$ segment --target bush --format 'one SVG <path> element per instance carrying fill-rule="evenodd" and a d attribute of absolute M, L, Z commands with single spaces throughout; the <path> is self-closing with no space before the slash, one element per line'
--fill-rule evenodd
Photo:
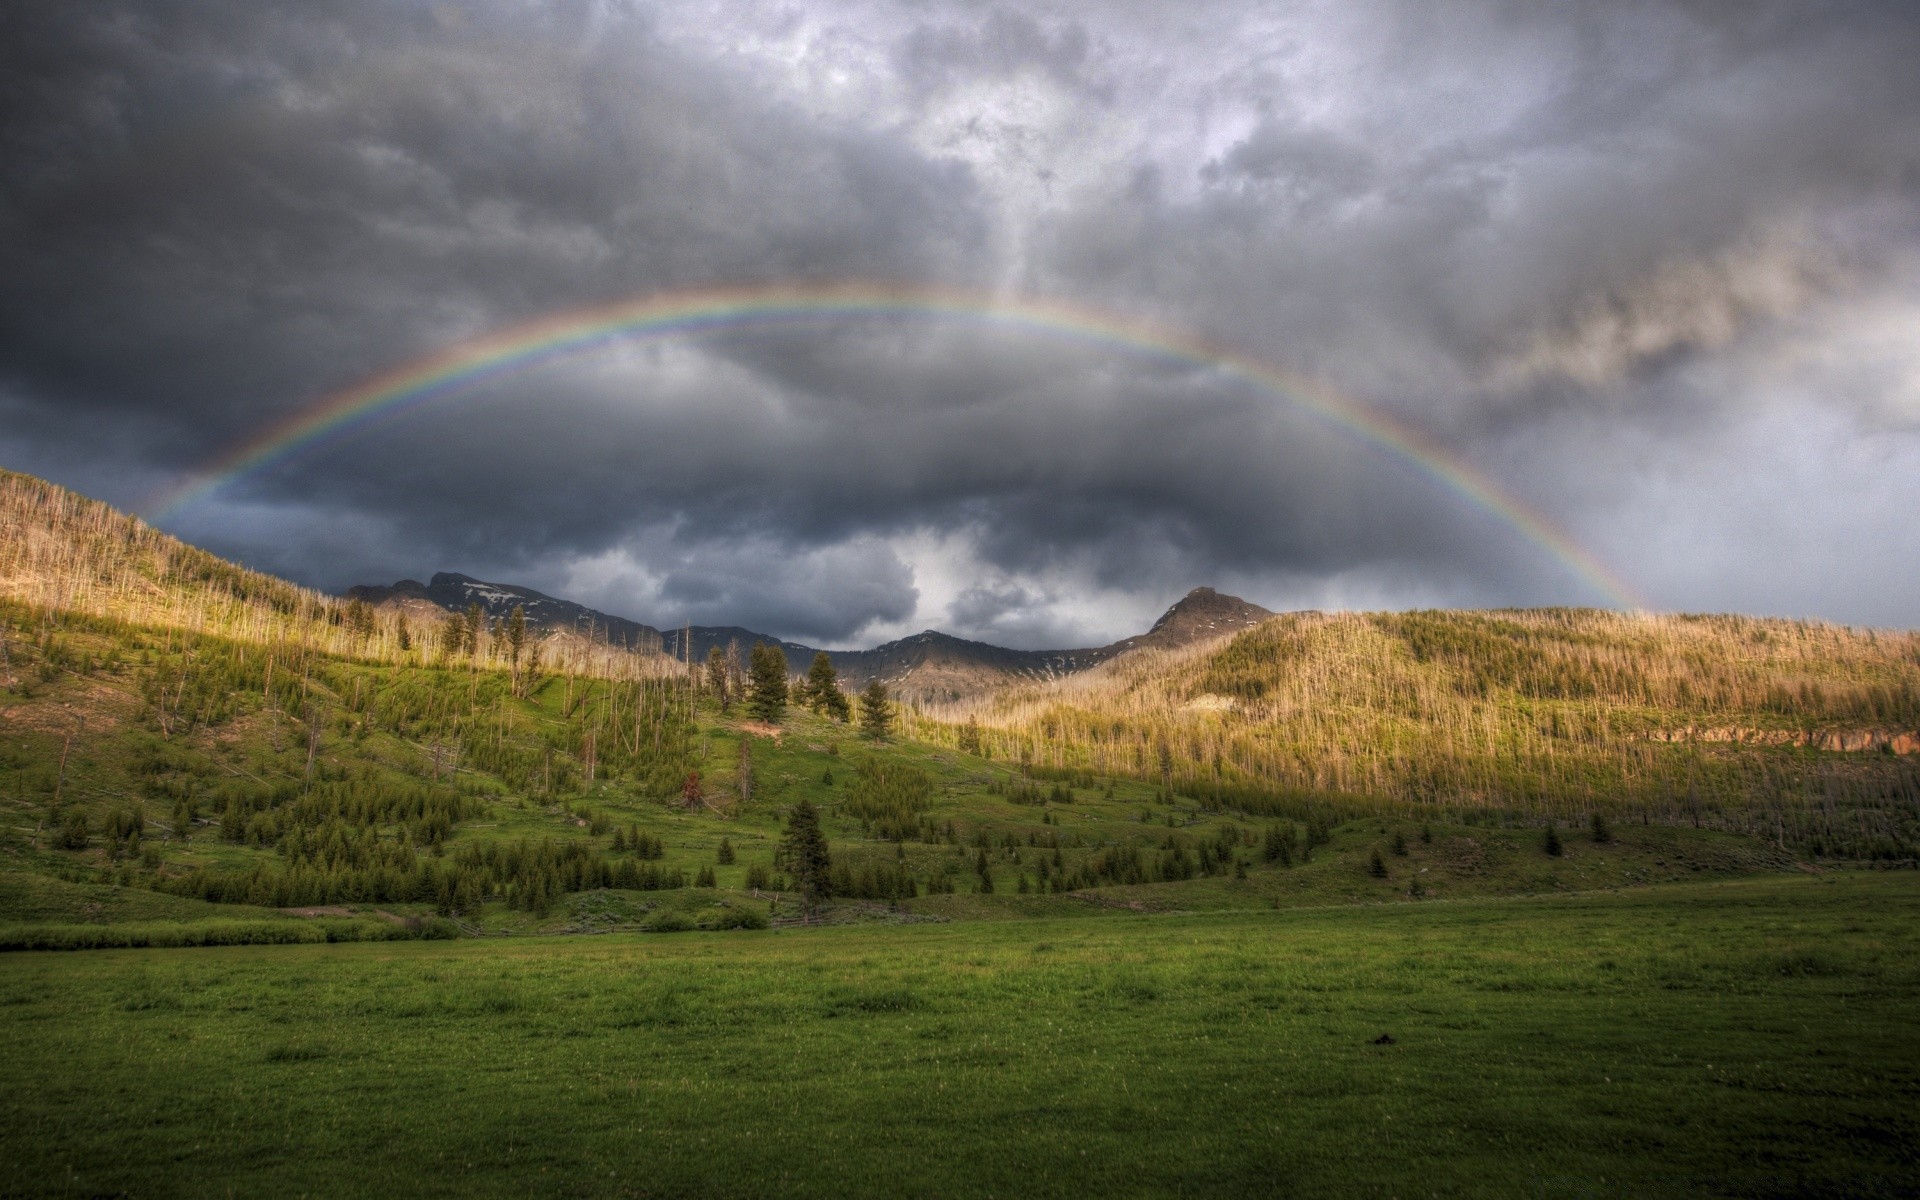
<path fill-rule="evenodd" d="M 665 933 L 691 931 L 696 927 L 693 921 L 678 911 L 667 909 L 661 909 L 652 914 L 642 925 L 642 929 L 649 932 Z"/>
<path fill-rule="evenodd" d="M 413 930 L 385 921 L 351 920 L 306 920 L 290 919 L 220 920 L 194 923 L 162 922 L 114 925 L 55 924 L 0 927 L 0 950 L 67 950 L 325 943 L 404 940 L 413 937 L 451 936 Z"/>
<path fill-rule="evenodd" d="M 728 906 L 702 921 L 699 926 L 704 929 L 717 930 L 750 929 L 761 930 L 769 928 L 768 918 L 762 913 L 752 910 Z"/>

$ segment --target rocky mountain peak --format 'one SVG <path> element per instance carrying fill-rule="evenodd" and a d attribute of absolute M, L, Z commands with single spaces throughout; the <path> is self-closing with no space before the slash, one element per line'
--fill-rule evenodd
<path fill-rule="evenodd" d="M 1155 622 L 1146 637 L 1158 643 L 1175 645 L 1234 632 L 1251 626 L 1274 615 L 1271 611 L 1237 597 L 1223 594 L 1210 587 L 1197 587 L 1172 606 Z"/>

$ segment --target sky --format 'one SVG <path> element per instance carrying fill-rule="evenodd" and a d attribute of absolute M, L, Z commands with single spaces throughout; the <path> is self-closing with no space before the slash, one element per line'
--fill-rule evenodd
<path fill-rule="evenodd" d="M 1099 644 L 1137 632 L 1190 587 L 1209 585 L 1278 610 L 1623 603 L 1515 521 L 1286 395 L 1219 371 L 1018 326 L 909 315 L 733 325 L 687 336 L 629 339 L 471 386 L 167 508 L 163 500 L 233 451 L 330 395 L 420 357 L 555 312 L 690 289 L 874 281 L 1073 305 L 1229 347 L 1410 430 L 1606 567 L 1631 602 L 1666 611 L 1729 611 L 1920 627 L 1920 6 L 1685 0 L 1230 3 L 445 3 L 105 0 L 0 11 L 0 462 L 126 507 L 215 552 L 326 590 L 450 570 L 516 583 L 658 625 L 735 624 L 829 648 L 869 645 L 928 627 L 1025 649 Z"/>

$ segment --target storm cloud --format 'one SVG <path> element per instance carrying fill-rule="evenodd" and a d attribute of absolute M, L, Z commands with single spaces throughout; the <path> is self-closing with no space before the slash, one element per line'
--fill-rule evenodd
<path fill-rule="evenodd" d="M 553 312 L 682 288 L 869 279 L 1051 298 L 1193 332 L 1391 416 L 1561 527 L 1652 605 L 1920 623 L 1920 16 L 1904 5 L 1369 3 L 1271 5 L 605 4 L 150 3 L 14 6 L 0 29 L 0 461 L 135 508 L 317 399 L 431 350 Z M 329 589 L 446 569 L 522 583 L 655 623 L 737 623 L 835 646 L 934 627 L 1015 646 L 1094 644 L 1133 632 L 1187 588 L 1206 583 L 1273 607 L 1608 603 L 1594 581 L 1421 466 L 1228 371 L 995 322 L 869 315 L 625 342 L 480 384 L 242 479 L 164 517 L 169 529 L 242 560 Z"/>

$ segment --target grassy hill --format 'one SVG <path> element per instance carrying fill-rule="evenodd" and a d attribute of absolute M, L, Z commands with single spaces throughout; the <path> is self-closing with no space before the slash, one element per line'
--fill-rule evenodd
<path fill-rule="evenodd" d="M 1911 858 L 1920 835 L 1920 636 L 1806 622 L 1722 616 L 1654 616 L 1584 610 L 1279 615 L 1236 637 L 1172 652 L 1132 654 L 1078 676 L 932 709 L 921 736 L 972 746 L 1053 777 L 1114 774 L 1152 781 L 1215 806 L 1298 816 L 1319 809 L 1345 817 L 1378 811 L 1416 819 L 1483 814 L 1534 822 L 1583 822 L 1596 810 L 1620 821 L 1679 824 L 1750 832 L 1805 854 Z"/>
<path fill-rule="evenodd" d="M 9 538 L 0 613 L 0 912 L 14 944 L 98 944 L 71 927 L 245 918 L 232 940 L 285 938 L 284 919 L 359 921 L 339 936 L 759 924 L 798 915 L 778 846 L 787 811 L 803 797 L 822 810 L 835 861 L 836 921 L 1228 908 L 1578 890 L 1777 869 L 1802 856 L 1907 857 L 1915 840 L 1916 761 L 1902 731 L 1914 727 L 1920 651 L 1913 636 L 1726 618 L 1642 618 L 1578 612 L 1278 616 L 1234 636 L 1137 649 L 1092 672 L 934 713 L 907 711 L 899 739 L 875 744 L 829 718 L 793 709 L 778 729 L 747 720 L 662 658 L 568 653 L 563 642 L 515 659 L 495 640 L 461 649 L 203 554 L 99 505 L 21 476 L 3 477 Z M 129 907 L 118 895 L 130 886 L 167 899 Z"/>

